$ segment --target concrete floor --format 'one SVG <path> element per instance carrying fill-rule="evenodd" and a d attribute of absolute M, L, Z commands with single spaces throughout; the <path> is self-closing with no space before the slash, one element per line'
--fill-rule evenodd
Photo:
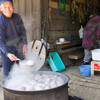
<path fill-rule="evenodd" d="M 67 74 L 70 78 L 70 80 L 68 84 L 69 88 L 68 90 L 69 94 L 69 95 L 74 96 L 81 98 L 83 98 L 83 100 L 100 100 L 100 76 L 96 76 L 92 78 L 93 77 L 82 77 L 80 74 L 79 66 L 77 65 L 72 65 L 74 66 L 65 67 L 67 68 L 63 71 L 59 73 L 62 73 Z M 44 71 L 49 71 L 51 70 L 49 66 L 44 66 L 40 69 Z M 3 100 L 3 93 L 1 85 L 0 88 L 0 100 Z M 0 83 L 2 79 L 2 69 L 0 66 Z"/>
<path fill-rule="evenodd" d="M 2 79 L 2 67 L 0 67 L 0 100 L 3 100 L 3 90 L 1 85 Z"/>

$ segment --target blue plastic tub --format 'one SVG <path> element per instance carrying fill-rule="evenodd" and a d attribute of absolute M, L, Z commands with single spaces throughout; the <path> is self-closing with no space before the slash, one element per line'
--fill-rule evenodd
<path fill-rule="evenodd" d="M 49 57 L 47 59 L 48 62 L 52 70 L 52 71 L 56 72 L 57 71 L 61 71 L 65 69 L 65 67 L 60 57 L 57 52 L 51 52 L 53 53 L 49 53 Z"/>
<path fill-rule="evenodd" d="M 80 72 L 81 76 L 91 76 L 91 65 L 80 65 L 79 68 L 80 68 Z"/>

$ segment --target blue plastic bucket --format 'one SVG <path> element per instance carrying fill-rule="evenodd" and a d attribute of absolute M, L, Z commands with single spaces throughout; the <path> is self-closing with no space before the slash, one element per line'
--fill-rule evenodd
<path fill-rule="evenodd" d="M 91 65 L 80 65 L 79 68 L 80 68 L 80 72 L 81 76 L 91 76 Z"/>

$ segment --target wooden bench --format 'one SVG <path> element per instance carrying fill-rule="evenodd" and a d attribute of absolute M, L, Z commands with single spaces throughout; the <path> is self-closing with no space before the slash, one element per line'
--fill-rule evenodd
<path fill-rule="evenodd" d="M 77 49 L 71 52 L 68 56 L 69 59 L 78 60 L 82 58 L 83 58 L 84 55 L 83 50 L 82 48 L 77 48 Z"/>
<path fill-rule="evenodd" d="M 78 40 L 74 41 L 70 41 L 69 43 L 63 44 L 55 44 L 54 47 L 55 51 L 57 51 L 61 58 L 65 66 L 67 66 L 73 64 L 75 61 L 75 64 L 78 60 L 80 63 L 82 59 L 81 58 L 85 55 L 83 54 L 82 41 L 81 40 Z M 80 53 L 78 52 L 77 51 L 80 51 Z M 75 53 L 77 52 L 77 54 Z"/>

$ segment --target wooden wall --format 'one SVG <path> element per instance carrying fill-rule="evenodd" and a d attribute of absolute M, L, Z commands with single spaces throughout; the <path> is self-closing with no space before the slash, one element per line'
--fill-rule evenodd
<path fill-rule="evenodd" d="M 49 1 L 49 30 L 47 34 L 48 36 L 48 41 L 51 45 L 51 49 L 53 49 L 53 44 L 54 46 L 55 41 L 62 37 L 66 39 L 67 38 L 67 34 L 70 34 L 72 39 L 72 40 L 77 39 L 79 39 L 79 35 L 78 31 L 80 27 L 80 25 L 78 21 L 77 20 L 76 22 L 77 18 L 74 20 L 73 21 L 70 17 L 69 6 L 67 3 L 66 8 L 66 16 L 63 16 L 59 14 L 58 9 L 58 1 L 55 2 L 55 0 L 51 0 L 51 5 Z"/>
<path fill-rule="evenodd" d="M 40 40 L 41 38 L 41 0 L 13 0 L 14 2 L 14 9 L 15 7 L 14 12 L 15 12 L 21 15 L 22 18 L 24 22 L 26 29 L 27 33 L 27 37 L 28 41 L 32 41 L 32 40 L 36 39 Z"/>
<path fill-rule="evenodd" d="M 79 21 L 78 23 L 77 21 L 73 23 L 72 19 L 70 17 L 69 6 L 70 0 L 66 0 L 67 5 L 66 3 L 67 12 L 66 19 L 65 21 L 65 17 L 60 15 L 58 11 L 58 0 L 13 0 L 14 1 L 15 11 L 16 13 L 20 14 L 23 20 L 27 31 L 27 35 L 28 41 L 30 41 L 34 39 L 39 39 L 40 41 L 41 37 L 41 20 L 44 21 L 45 25 L 45 32 L 47 39 L 47 40 L 50 44 L 54 44 L 54 43 L 57 39 L 61 37 L 65 37 L 65 39 L 68 33 L 71 35 L 72 39 L 77 39 L 79 38 L 78 33 L 78 31 L 80 27 Z M 75 0 L 77 4 L 78 3 L 85 4 L 85 1 L 87 0 Z M 61 30 L 63 27 L 66 20 L 66 24 L 65 27 L 63 31 L 58 31 Z M 53 1 L 52 2 L 51 5 L 49 1 Z M 50 12 L 51 14 L 51 20 L 50 17 Z M 48 11 L 51 9 L 51 12 Z M 99 0 L 95 0 L 97 1 Z M 97 5 L 97 2 L 96 3 Z"/>
<path fill-rule="evenodd" d="M 67 38 L 67 34 L 70 34 L 73 40 L 74 39 L 76 38 L 77 40 L 78 36 L 78 31 L 80 27 L 79 23 L 75 21 L 75 22 L 71 20 L 73 19 L 70 19 L 69 12 L 67 12 L 66 17 L 66 20 L 65 17 L 65 16 L 61 16 L 58 12 L 58 10 L 54 9 L 52 9 L 51 20 L 50 29 L 50 33 L 47 35 L 49 35 L 49 39 L 53 41 L 50 42 L 53 42 L 59 38 L 62 37 Z M 66 22 L 65 27 L 64 26 L 65 20 Z"/>
<path fill-rule="evenodd" d="M 80 27 L 82 23 L 84 27 L 88 21 L 89 18 L 87 17 L 91 16 L 88 14 L 90 14 L 88 10 L 91 10 L 93 6 L 97 7 L 98 9 L 98 0 L 94 0 L 92 5 L 87 4 L 91 2 L 88 0 L 74 0 L 76 4 L 76 16 L 73 21 L 73 18 L 71 18 L 70 13 L 70 4 L 71 0 L 66 0 L 66 16 L 64 16 L 60 15 L 58 11 L 58 1 L 60 0 L 47 0 L 49 1 L 48 8 L 50 8 L 46 10 L 48 10 L 49 18 L 48 16 L 49 22 L 49 31 L 47 33 L 48 42 L 50 43 L 52 48 L 53 48 L 53 46 L 56 40 L 57 40 L 61 37 L 65 38 L 66 40 L 67 34 L 70 34 L 71 35 L 71 39 L 74 40 L 74 39 L 78 40 L 79 38 L 79 34 L 78 32 L 80 28 Z M 66 22 L 65 26 L 64 28 L 64 24 Z M 86 16 L 85 14 L 86 12 L 87 14 Z M 83 17 L 82 14 L 84 14 L 84 15 Z M 84 23 L 82 22 L 83 20 L 84 22 Z M 83 8 L 85 7 L 86 9 Z M 87 12 L 84 11 L 86 10 Z M 81 21 L 80 19 L 81 16 Z M 90 8 L 87 8 L 88 7 Z M 66 17 L 66 20 L 65 18 Z M 60 31 L 61 30 L 63 31 Z"/>

